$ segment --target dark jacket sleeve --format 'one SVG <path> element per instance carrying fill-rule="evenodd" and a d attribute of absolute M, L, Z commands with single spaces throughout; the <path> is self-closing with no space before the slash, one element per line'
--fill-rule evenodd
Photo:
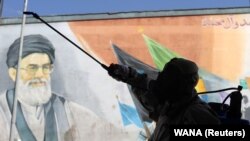
<path fill-rule="evenodd" d="M 137 100 L 135 101 L 139 101 L 139 103 L 135 103 L 135 105 L 141 105 L 136 107 L 143 107 L 143 109 L 137 109 L 140 111 L 145 111 L 142 113 L 148 113 L 145 115 L 143 115 L 143 119 L 146 115 L 147 118 L 146 119 L 154 120 L 155 119 L 151 116 L 155 115 L 156 107 L 158 106 L 158 102 L 154 94 L 151 92 L 150 87 L 150 83 L 154 81 L 153 80 L 149 78 L 147 74 L 143 73 L 139 73 L 139 72 L 132 68 L 130 68 L 130 75 L 127 79 L 127 83 L 130 84 L 131 88 L 131 90 Z"/>

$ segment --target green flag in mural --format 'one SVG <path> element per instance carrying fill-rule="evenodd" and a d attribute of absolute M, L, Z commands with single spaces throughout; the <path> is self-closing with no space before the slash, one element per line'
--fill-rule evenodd
<path fill-rule="evenodd" d="M 144 41 L 145 41 L 154 62 L 158 69 L 162 70 L 166 62 L 167 63 L 171 59 L 175 57 L 181 58 L 185 58 L 180 55 L 176 53 L 165 47 L 159 43 L 145 35 L 143 35 Z M 199 70 L 199 74 L 200 78 L 198 83 L 196 87 L 197 92 L 201 92 L 206 91 L 221 89 L 230 86 L 228 81 L 203 69 L 201 67 Z M 216 96 L 212 95 L 203 95 L 202 98 L 206 101 L 221 102 L 222 100 L 225 96 L 225 94 L 221 94 L 221 97 Z"/>
<path fill-rule="evenodd" d="M 169 62 L 172 58 L 178 57 L 179 58 L 184 58 L 182 57 L 176 53 L 165 47 L 159 43 L 153 40 L 147 36 L 145 35 L 143 35 L 144 39 L 146 43 L 150 53 L 156 65 L 159 70 L 162 70 L 165 64 L 165 63 Z M 205 82 L 201 79 L 200 79 L 196 87 L 196 89 L 198 92 L 207 90 L 206 89 L 204 83 Z"/>
<path fill-rule="evenodd" d="M 159 70 L 162 70 L 166 62 L 169 62 L 172 58 L 177 57 L 182 57 L 176 53 L 173 52 L 167 48 L 166 48 L 157 42 L 149 38 L 148 36 L 144 35 L 143 36 L 143 37 L 146 43 L 151 55 L 156 66 Z"/>

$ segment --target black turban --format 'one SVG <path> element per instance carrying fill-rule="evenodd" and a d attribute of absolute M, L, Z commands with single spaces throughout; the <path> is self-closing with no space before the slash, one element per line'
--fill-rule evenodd
<path fill-rule="evenodd" d="M 45 53 L 48 55 L 51 62 L 53 65 L 55 58 L 55 50 L 51 42 L 45 37 L 41 35 L 37 34 L 38 35 L 30 35 L 24 36 L 23 43 L 23 47 L 22 58 L 23 58 L 33 53 Z M 20 44 L 20 38 L 17 38 L 11 45 L 7 53 L 7 60 L 6 62 L 9 68 L 11 67 L 15 67 L 17 65 L 18 61 L 19 52 Z"/>

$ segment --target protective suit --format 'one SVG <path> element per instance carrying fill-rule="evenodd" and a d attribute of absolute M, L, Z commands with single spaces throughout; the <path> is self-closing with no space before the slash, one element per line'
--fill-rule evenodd
<path fill-rule="evenodd" d="M 170 62 L 166 63 L 162 72 L 160 72 L 156 80 L 148 80 L 147 74 L 141 74 L 131 67 L 123 66 L 115 64 L 111 64 L 109 68 L 109 75 L 110 75 L 117 80 L 125 82 L 129 84 L 133 87 L 138 90 L 137 97 L 145 108 L 149 110 L 149 117 L 155 121 L 156 121 L 156 127 L 153 134 L 149 140 L 152 141 L 165 141 L 169 140 L 170 134 L 170 125 L 185 125 L 216 124 L 220 124 L 220 121 L 215 112 L 209 107 L 207 103 L 203 102 L 196 93 L 195 87 L 198 82 L 199 77 L 198 74 L 198 69 L 197 65 L 193 62 L 185 59 L 179 58 L 173 58 Z"/>

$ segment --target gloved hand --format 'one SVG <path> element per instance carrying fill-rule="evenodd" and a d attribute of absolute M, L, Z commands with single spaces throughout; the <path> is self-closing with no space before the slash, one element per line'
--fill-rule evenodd
<path fill-rule="evenodd" d="M 114 64 L 112 63 L 108 68 L 108 74 L 115 79 L 119 81 L 127 82 L 127 81 L 130 76 L 130 67 L 124 65 Z"/>

